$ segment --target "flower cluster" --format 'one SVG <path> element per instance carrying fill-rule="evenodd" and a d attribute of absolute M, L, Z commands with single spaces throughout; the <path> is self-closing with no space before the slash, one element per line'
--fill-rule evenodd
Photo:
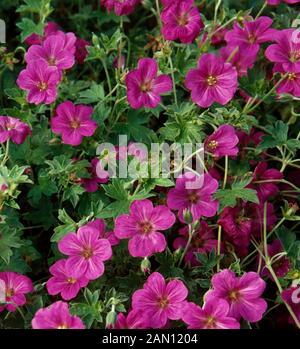
<path fill-rule="evenodd" d="M 82 64 L 87 54 L 86 47 L 89 43 L 84 40 L 76 38 L 75 34 L 71 32 L 67 33 L 60 31 L 56 23 L 49 22 L 45 28 L 43 37 L 33 34 L 25 40 L 30 46 L 25 56 L 27 67 L 19 75 L 17 82 L 18 86 L 27 92 L 27 101 L 37 105 L 42 103 L 49 104 L 53 103 L 57 97 L 57 90 L 64 71 L 70 69 L 74 66 L 76 60 Z"/>
<path fill-rule="evenodd" d="M 31 133 L 30 127 L 27 124 L 16 118 L 7 116 L 0 116 L 0 143 L 4 143 L 10 140 L 16 144 L 22 144 L 25 140 Z"/>

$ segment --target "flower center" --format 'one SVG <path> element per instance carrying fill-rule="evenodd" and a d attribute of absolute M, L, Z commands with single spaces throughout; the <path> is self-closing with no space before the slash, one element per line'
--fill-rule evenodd
<path fill-rule="evenodd" d="M 209 86 L 211 86 L 215 85 L 217 82 L 217 81 L 216 77 L 215 77 L 211 75 L 209 77 L 208 75 L 207 82 Z"/>
<path fill-rule="evenodd" d="M 15 293 L 13 288 L 8 288 L 6 291 L 6 297 L 9 297 L 7 298 L 13 297 Z"/>
<path fill-rule="evenodd" d="M 248 37 L 249 44 L 250 43 L 252 44 L 255 43 L 257 38 L 256 37 L 254 34 L 250 34 Z"/>
<path fill-rule="evenodd" d="M 142 221 L 139 225 L 139 226 L 141 230 L 144 234 L 148 234 L 152 232 L 153 231 L 153 227 L 151 223 L 147 221 L 143 222 Z"/>
<path fill-rule="evenodd" d="M 51 65 L 53 66 L 56 65 L 56 58 L 52 56 L 48 57 L 48 60 L 47 60 L 50 66 Z"/>
<path fill-rule="evenodd" d="M 290 61 L 293 63 L 297 62 L 300 58 L 300 51 L 298 50 L 294 51 L 291 51 L 290 54 Z"/>
<path fill-rule="evenodd" d="M 214 317 L 210 315 L 208 316 L 207 317 L 205 323 L 207 328 L 213 328 L 215 327 L 216 321 Z"/>
<path fill-rule="evenodd" d="M 217 146 L 218 146 L 218 142 L 216 140 L 212 140 L 210 143 L 209 141 L 208 148 L 213 151 L 216 150 Z"/>
<path fill-rule="evenodd" d="M 193 238 L 192 245 L 194 247 L 199 248 L 204 246 L 205 245 L 205 241 L 203 239 L 199 238 L 195 238 L 194 240 Z"/>
<path fill-rule="evenodd" d="M 40 91 L 44 91 L 47 90 L 48 86 L 46 82 L 42 82 L 42 81 L 38 83 L 37 86 L 38 87 Z"/>
<path fill-rule="evenodd" d="M 238 225 L 240 225 L 249 220 L 249 218 L 245 217 L 241 215 L 239 216 L 235 219 L 235 223 Z"/>
<path fill-rule="evenodd" d="M 93 256 L 93 252 L 92 248 L 88 247 L 86 248 L 82 251 L 82 256 L 86 259 L 88 259 L 92 257 Z"/>
<path fill-rule="evenodd" d="M 228 296 L 229 300 L 231 300 L 233 302 L 237 302 L 241 297 L 240 293 L 236 290 L 231 290 L 230 292 L 229 290 Z"/>
<path fill-rule="evenodd" d="M 80 120 L 74 118 L 70 123 L 71 128 L 76 129 L 78 129 L 80 126 Z"/>
<path fill-rule="evenodd" d="M 177 24 L 180 26 L 186 26 L 189 22 L 189 18 L 187 13 L 184 13 L 177 17 Z"/>
<path fill-rule="evenodd" d="M 167 308 L 169 304 L 169 299 L 168 301 L 167 297 L 163 296 L 164 297 L 161 297 L 158 301 L 160 308 L 165 309 Z"/>
<path fill-rule="evenodd" d="M 12 124 L 8 123 L 7 125 L 6 123 L 6 129 L 9 131 L 14 129 L 16 127 Z"/>
<path fill-rule="evenodd" d="M 64 324 L 59 325 L 59 326 L 56 328 L 60 330 L 67 329 L 70 327 L 68 325 L 64 323 Z"/>
<path fill-rule="evenodd" d="M 296 79 L 296 74 L 294 73 L 288 73 L 288 80 L 291 80 L 292 81 Z"/>
<path fill-rule="evenodd" d="M 71 277 L 67 279 L 67 283 L 72 284 L 74 284 L 78 281 L 74 278 Z"/>
<path fill-rule="evenodd" d="M 152 88 L 152 81 L 146 81 L 142 83 L 140 87 L 141 91 L 144 92 L 150 92 Z"/>
<path fill-rule="evenodd" d="M 196 193 L 198 192 L 192 191 L 190 192 L 189 192 L 187 196 L 188 196 L 188 201 L 192 204 L 194 204 L 198 202 L 199 198 L 198 194 Z"/>

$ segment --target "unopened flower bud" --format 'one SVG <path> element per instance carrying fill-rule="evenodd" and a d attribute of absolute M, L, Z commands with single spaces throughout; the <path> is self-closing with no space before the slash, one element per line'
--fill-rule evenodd
<path fill-rule="evenodd" d="M 186 224 L 190 224 L 193 223 L 193 218 L 192 214 L 188 209 L 184 209 L 183 211 L 183 215 L 184 221 Z"/>
<path fill-rule="evenodd" d="M 92 37 L 92 42 L 94 46 L 99 46 L 99 39 L 98 38 L 94 33 Z"/>
<path fill-rule="evenodd" d="M 148 258 L 146 256 L 141 263 L 141 267 L 140 267 L 142 272 L 145 274 L 148 273 L 150 273 L 151 269 L 151 264 Z"/>
<path fill-rule="evenodd" d="M 106 319 L 106 327 L 109 328 L 113 327 L 117 320 L 117 313 L 113 310 L 112 310 L 107 314 Z"/>

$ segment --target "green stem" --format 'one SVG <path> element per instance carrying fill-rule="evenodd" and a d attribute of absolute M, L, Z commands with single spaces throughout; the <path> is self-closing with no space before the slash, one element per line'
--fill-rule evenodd
<path fill-rule="evenodd" d="M 218 227 L 218 235 L 217 252 L 217 270 L 219 273 L 220 269 L 220 261 L 221 249 L 222 231 L 222 227 L 220 224 Z M 225 189 L 227 183 L 228 175 L 228 156 L 225 156 L 225 163 L 224 176 L 223 185 L 223 189 Z"/>
<path fill-rule="evenodd" d="M 222 25 L 218 27 L 212 32 L 209 33 L 209 37 L 207 38 L 210 38 L 218 32 L 229 25 L 229 24 L 237 19 L 237 16 L 235 16 L 233 17 Z"/>
<path fill-rule="evenodd" d="M 184 258 L 188 250 L 192 240 L 194 231 L 191 224 L 190 223 L 188 227 L 189 231 L 189 235 L 188 240 L 182 255 L 181 256 L 180 260 L 179 261 L 178 266 L 179 268 L 182 263 Z"/>
<path fill-rule="evenodd" d="M 109 90 L 110 95 L 112 91 L 112 87 L 110 78 L 106 63 L 104 59 L 100 58 L 101 61 L 106 75 L 108 85 L 109 89 Z"/>
<path fill-rule="evenodd" d="M 283 217 L 281 219 L 272 230 L 271 230 L 267 236 L 268 239 L 273 233 L 274 232 L 278 229 L 285 220 L 287 218 Z"/>
<path fill-rule="evenodd" d="M 20 307 L 19 307 L 14 304 L 17 310 L 20 314 L 24 322 L 26 321 L 25 317 L 23 313 L 23 312 Z"/>
<path fill-rule="evenodd" d="M 228 175 L 228 157 L 226 154 L 225 159 L 225 165 L 224 176 L 223 185 L 223 189 L 225 189 L 227 183 Z"/>
<path fill-rule="evenodd" d="M 264 205 L 264 218 L 263 225 L 264 223 L 263 232 L 263 240 L 265 259 L 265 263 L 266 267 L 269 271 L 276 285 L 281 297 L 281 295 L 283 291 L 282 287 L 277 277 L 277 276 L 272 267 L 272 263 L 268 255 L 267 240 L 267 201 Z M 296 315 L 290 305 L 281 298 L 294 321 L 299 330 L 300 328 L 300 323 Z"/>
<path fill-rule="evenodd" d="M 133 198 L 139 191 L 141 187 L 142 183 L 139 179 L 138 184 L 133 194 L 132 195 Z"/>
<path fill-rule="evenodd" d="M 267 1 L 265 1 L 263 5 L 257 14 L 255 18 L 256 19 L 262 14 L 267 5 Z"/>
<path fill-rule="evenodd" d="M 156 5 L 157 21 L 160 28 L 162 27 L 161 17 L 160 10 L 159 0 L 156 0 Z"/>
<path fill-rule="evenodd" d="M 281 78 L 264 97 L 260 100 L 253 106 L 249 109 L 244 112 L 247 113 L 247 114 L 253 111 L 262 103 L 273 93 L 283 80 L 287 78 L 288 73 L 285 74 L 285 75 L 281 77 Z"/>
<path fill-rule="evenodd" d="M 121 37 L 120 42 L 118 48 L 118 62 L 117 67 L 118 73 L 120 72 L 122 64 L 122 42 L 123 26 L 123 18 L 121 15 L 120 20 L 120 25 Z"/>
<path fill-rule="evenodd" d="M 275 282 L 277 287 L 280 294 L 281 295 L 283 291 L 280 283 L 275 272 L 274 271 L 271 265 L 272 264 L 267 263 L 267 260 L 266 263 L 266 267 L 267 267 Z M 285 301 L 281 297 L 287 309 L 295 323 L 298 328 L 299 330 L 300 328 L 300 323 L 296 315 L 290 305 Z"/>
<path fill-rule="evenodd" d="M 221 247 L 222 231 L 222 227 L 220 224 L 218 227 L 218 235 L 217 252 L 217 272 L 221 271 L 220 270 L 220 263 Z"/>
<path fill-rule="evenodd" d="M 23 227 L 22 229 L 23 231 L 26 230 L 30 230 L 43 228 L 45 226 L 41 225 L 38 225 L 36 226 Z"/>
<path fill-rule="evenodd" d="M 267 240 L 268 239 L 267 234 L 267 211 L 268 203 L 267 200 L 264 204 L 263 219 L 264 224 L 263 225 L 263 238 L 264 248 L 264 252 L 266 259 L 269 259 L 268 255 L 268 251 Z"/>
<path fill-rule="evenodd" d="M 241 264 L 241 268 L 244 267 L 249 264 L 254 260 L 256 259 L 255 254 L 258 252 L 255 250 L 253 251 L 244 258 Z M 246 261 L 247 261 L 250 260 L 247 264 Z M 252 258 L 253 257 L 255 258 Z"/>
<path fill-rule="evenodd" d="M 216 0 L 216 2 L 214 12 L 214 22 L 216 25 L 217 21 L 218 11 L 221 4 L 222 0 Z"/>
<path fill-rule="evenodd" d="M 173 64 L 171 56 L 168 57 L 168 58 L 171 71 L 171 75 L 173 84 L 173 88 L 174 100 L 177 107 L 178 105 L 176 90 L 175 80 L 174 73 Z"/>
<path fill-rule="evenodd" d="M 112 91 L 105 96 L 105 100 L 106 99 L 112 95 L 117 89 L 120 85 L 118 83 L 112 90 Z"/>
<path fill-rule="evenodd" d="M 10 146 L 9 138 L 6 143 L 5 152 L 4 157 L 2 161 L 1 166 L 4 166 L 8 160 L 9 158 L 9 144 Z"/>
<path fill-rule="evenodd" d="M 260 180 L 252 182 L 255 184 L 266 183 L 274 183 L 274 182 L 278 183 L 278 182 L 280 183 L 284 183 L 289 185 L 295 189 L 296 191 L 300 191 L 300 188 L 296 186 L 292 183 L 286 180 L 282 179 L 272 179 L 268 180 Z"/>

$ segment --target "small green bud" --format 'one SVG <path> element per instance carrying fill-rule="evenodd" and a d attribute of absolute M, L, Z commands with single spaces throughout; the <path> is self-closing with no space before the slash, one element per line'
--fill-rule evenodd
<path fill-rule="evenodd" d="M 146 256 L 141 263 L 141 267 L 140 265 L 141 270 L 144 274 L 149 273 L 150 273 L 151 269 L 151 264 L 148 258 Z"/>
<path fill-rule="evenodd" d="M 114 326 L 117 320 L 117 313 L 113 310 L 112 310 L 107 314 L 106 319 L 106 327 L 109 328 Z"/>
<path fill-rule="evenodd" d="M 92 36 L 92 42 L 94 46 L 99 46 L 99 39 L 94 33 Z"/>
<path fill-rule="evenodd" d="M 183 215 L 184 221 L 186 224 L 190 224 L 193 223 L 193 218 L 192 214 L 189 209 L 184 209 L 183 211 Z"/>

